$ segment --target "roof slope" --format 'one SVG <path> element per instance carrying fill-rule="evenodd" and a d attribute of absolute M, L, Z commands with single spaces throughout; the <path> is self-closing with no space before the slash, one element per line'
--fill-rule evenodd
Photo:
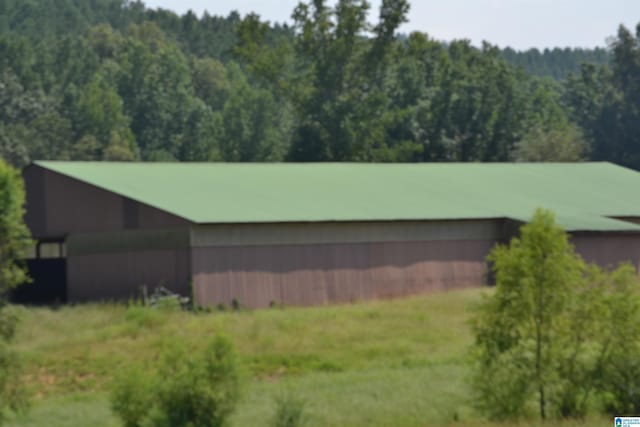
<path fill-rule="evenodd" d="M 640 216 L 640 173 L 608 163 L 493 163 L 369 164 L 335 163 L 297 164 L 157 163 L 61 162 L 44 161 L 35 163 L 42 167 L 158 208 L 196 223 L 304 222 L 311 221 L 367 221 L 445 219 L 510 218 L 527 221 L 537 206 L 555 210 L 561 224 L 568 230 L 640 230 L 640 226 L 607 217 Z"/>

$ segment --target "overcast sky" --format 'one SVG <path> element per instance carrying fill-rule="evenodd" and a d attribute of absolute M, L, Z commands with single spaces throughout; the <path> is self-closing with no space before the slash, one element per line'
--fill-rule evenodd
<path fill-rule="evenodd" d="M 586 47 L 605 46 L 607 37 L 614 36 L 621 22 L 633 30 L 640 21 L 640 0 L 412 0 L 408 23 L 400 29 L 404 32 L 418 31 L 426 32 L 432 37 L 443 40 L 467 38 L 477 45 L 486 40 L 501 47 L 509 46 L 519 49 L 554 47 Z M 143 0 L 148 7 L 154 8 L 161 7 L 182 14 L 191 9 L 199 15 L 206 9 L 210 14 L 227 16 L 230 11 L 236 10 L 243 16 L 250 12 L 256 12 L 265 20 L 276 22 L 289 21 L 291 13 L 298 0 Z M 375 17 L 380 0 L 370 0 L 373 6 Z"/>

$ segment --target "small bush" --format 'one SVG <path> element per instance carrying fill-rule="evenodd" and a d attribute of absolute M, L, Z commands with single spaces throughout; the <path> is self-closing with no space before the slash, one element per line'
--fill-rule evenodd
<path fill-rule="evenodd" d="M 273 427 L 301 427 L 307 425 L 307 416 L 305 411 L 306 403 L 305 401 L 289 393 L 279 396 L 276 400 L 276 411 L 272 420 L 271 425 Z"/>
<path fill-rule="evenodd" d="M 11 351 L 5 343 L 0 343 L 0 426 L 4 423 L 8 414 L 12 412 L 24 412 L 29 406 L 28 394 L 21 380 L 23 369 L 20 360 L 15 352 Z"/>
<path fill-rule="evenodd" d="M 162 350 L 157 368 L 149 373 L 135 372 L 115 382 L 111 398 L 113 409 L 125 423 L 125 427 L 160 426 L 183 427 L 191 426 L 208 427 L 218 427 L 224 424 L 233 411 L 239 396 L 239 374 L 236 356 L 229 340 L 218 336 L 202 351 L 194 352 L 181 343 L 174 341 L 167 344 Z"/>
<path fill-rule="evenodd" d="M 141 427 L 151 408 L 153 400 L 154 377 L 138 366 L 128 369 L 124 370 L 114 381 L 111 397 L 111 406 L 113 410 L 122 419 L 124 427 Z"/>
<path fill-rule="evenodd" d="M 522 355 L 517 352 L 505 352 L 489 363 L 484 360 L 481 369 L 476 365 L 472 379 L 473 404 L 479 411 L 487 415 L 489 419 L 501 421 L 509 419 L 515 419 L 526 416 L 525 409 L 532 387 L 531 376 L 525 372 L 527 364 L 526 356 Z"/>
<path fill-rule="evenodd" d="M 165 298 L 160 298 L 155 301 L 155 308 L 161 311 L 168 312 L 178 312 L 183 310 L 182 303 L 178 297 L 163 297 Z"/>
<path fill-rule="evenodd" d="M 163 324 L 167 318 L 163 311 L 153 308 L 142 306 L 131 306 L 126 311 L 124 316 L 127 323 L 131 325 L 136 332 L 142 329 L 153 329 Z"/>
<path fill-rule="evenodd" d="M 28 408 L 29 404 L 27 392 L 22 379 L 23 368 L 17 353 L 11 350 L 10 343 L 14 337 L 19 319 L 17 311 L 12 307 L 5 305 L 3 301 L 0 305 L 0 425 L 2 425 L 11 412 L 22 412 Z"/>
<path fill-rule="evenodd" d="M 625 355 L 621 352 L 616 352 L 611 361 L 612 363 L 605 368 L 606 375 L 603 382 L 604 396 L 604 405 L 607 412 L 614 415 L 634 415 L 640 413 L 640 379 L 640 361 L 637 353 L 629 353 Z"/>
<path fill-rule="evenodd" d="M 10 306 L 0 303 L 0 339 L 8 341 L 12 340 L 14 338 L 19 320 L 19 314 L 15 307 Z"/>
<path fill-rule="evenodd" d="M 640 352 L 640 281 L 633 266 L 629 265 L 623 265 L 612 273 L 611 279 L 613 291 L 609 297 L 608 305 L 610 309 L 606 326 L 606 337 L 609 349 L 599 370 L 600 374 L 599 385 L 603 395 L 604 404 L 608 412 L 618 415 L 627 414 L 631 415 L 640 413 L 640 360 L 638 356 Z"/>
<path fill-rule="evenodd" d="M 168 421 L 170 426 L 186 426 L 191 424 L 204 427 L 213 427 L 222 426 L 224 422 L 232 412 L 239 397 L 239 381 L 237 363 L 230 341 L 221 337 L 216 337 L 202 353 L 192 356 L 186 352 L 184 346 L 177 346 L 173 345 L 165 352 L 159 373 L 161 378 L 165 379 L 159 386 L 157 397 L 161 410 L 159 414 Z"/>

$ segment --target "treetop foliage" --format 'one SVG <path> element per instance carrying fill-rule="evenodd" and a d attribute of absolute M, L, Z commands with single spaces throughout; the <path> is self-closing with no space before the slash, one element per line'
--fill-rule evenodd
<path fill-rule="evenodd" d="M 501 50 L 487 43 L 478 49 L 463 39 L 442 43 L 421 32 L 400 36 L 396 30 L 406 19 L 410 5 L 407 0 L 383 0 L 375 22 L 367 22 L 371 6 L 367 0 L 340 0 L 334 6 L 325 1 L 303 1 L 292 11 L 293 25 L 270 24 L 253 13 L 243 17 L 234 11 L 226 17 L 148 9 L 141 1 L 111 0 L 5 0 L 0 7 L 0 156 L 18 167 L 36 159 L 179 161 L 345 161 L 412 162 L 435 161 L 573 161 L 585 159 L 608 160 L 640 168 L 640 158 L 637 154 L 636 86 L 637 38 L 624 28 L 608 50 L 587 51 L 566 49 L 520 52 Z"/>
<path fill-rule="evenodd" d="M 510 63 L 523 68 L 527 72 L 533 75 L 552 78 L 559 81 L 564 80 L 572 74 L 579 74 L 582 63 L 588 63 L 600 66 L 609 64 L 611 59 L 611 54 L 609 50 L 599 47 L 594 49 L 564 48 L 543 49 L 542 51 L 534 48 L 526 51 L 516 51 L 511 48 L 506 48 L 502 50 L 502 56 Z"/>

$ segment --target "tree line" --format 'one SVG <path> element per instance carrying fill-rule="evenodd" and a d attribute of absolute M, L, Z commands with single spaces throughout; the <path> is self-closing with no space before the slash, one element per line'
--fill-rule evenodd
<path fill-rule="evenodd" d="M 608 50 L 585 51 L 556 49 L 539 55 L 502 50 L 486 42 L 478 49 L 463 39 L 444 43 L 420 32 L 400 36 L 396 30 L 406 20 L 410 4 L 405 0 L 383 0 L 377 19 L 369 23 L 370 4 L 365 0 L 342 0 L 332 7 L 325 1 L 301 2 L 292 13 L 293 25 L 269 24 L 253 14 L 222 17 L 147 9 L 141 1 L 109 0 L 7 0 L 0 5 L 0 156 L 19 167 L 35 159 L 179 161 L 329 161 L 398 162 L 463 161 L 549 161 L 608 160 L 640 169 L 637 94 L 640 74 L 633 72 L 640 60 L 640 38 L 622 26 Z M 577 61 L 590 61 L 576 71 Z"/>
<path fill-rule="evenodd" d="M 541 77 L 549 77 L 559 81 L 566 80 L 570 74 L 576 74 L 580 73 L 582 63 L 589 63 L 597 65 L 608 65 L 611 60 L 611 55 L 608 49 L 601 47 L 597 47 L 593 49 L 571 48 L 560 48 L 556 47 L 551 49 L 547 48 L 540 50 L 536 48 L 532 48 L 525 51 L 517 51 L 508 47 L 502 50 L 502 56 L 511 64 L 522 67 L 528 73 Z"/>

